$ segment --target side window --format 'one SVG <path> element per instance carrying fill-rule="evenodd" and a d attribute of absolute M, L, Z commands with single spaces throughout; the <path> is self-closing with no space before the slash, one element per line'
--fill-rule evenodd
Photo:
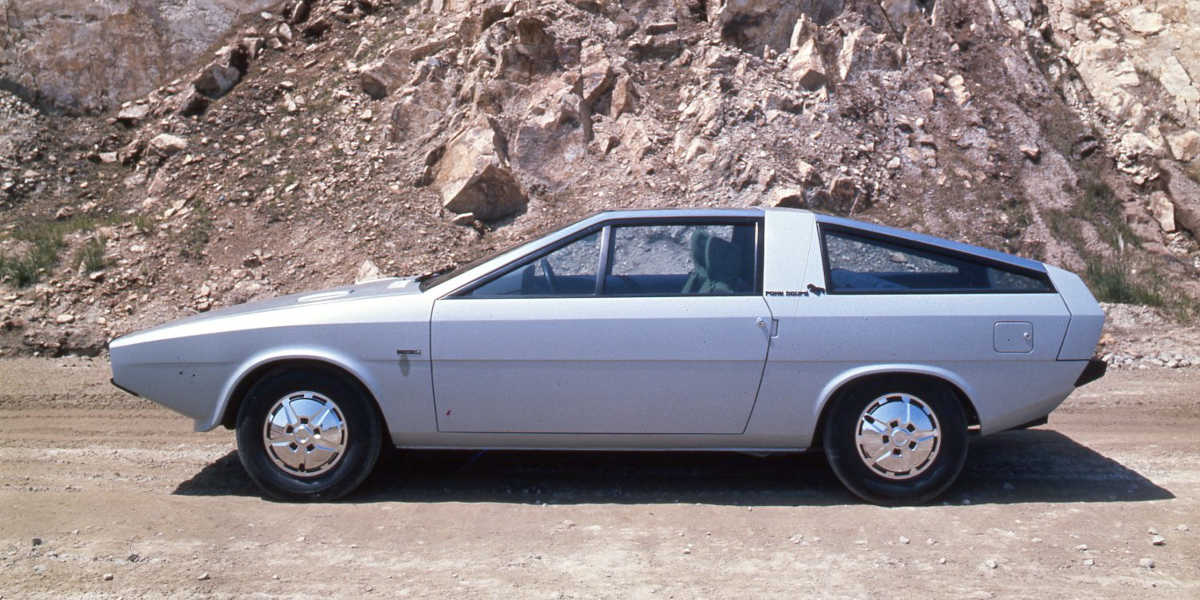
<path fill-rule="evenodd" d="M 598 231 L 542 256 L 519 264 L 498 277 L 476 288 L 464 296 L 468 297 L 573 296 L 593 295 L 595 291 L 600 252 L 600 232 Z"/>
<path fill-rule="evenodd" d="M 753 294 L 755 290 L 756 233 L 754 224 L 676 224 L 670 225 L 628 225 L 614 226 L 611 265 L 605 280 L 604 293 L 610 295 L 684 295 Z"/>
<path fill-rule="evenodd" d="M 980 261 L 941 252 L 935 249 L 922 249 L 838 230 L 822 230 L 826 262 L 829 269 L 828 285 L 831 292 L 919 293 L 924 291 L 1031 292 L 1051 291 L 1045 280 L 1018 270 L 999 267 Z"/>

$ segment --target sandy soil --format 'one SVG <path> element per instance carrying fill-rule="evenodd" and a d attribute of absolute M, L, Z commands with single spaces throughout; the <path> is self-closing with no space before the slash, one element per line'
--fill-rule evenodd
<path fill-rule="evenodd" d="M 106 362 L 99 360 L 0 360 L 0 597 L 184 597 L 731 598 L 855 597 L 1198 598 L 1200 589 L 1200 374 L 1189 370 L 1119 371 L 1077 392 L 1043 427 L 976 440 L 964 476 L 943 500 L 927 507 L 887 509 L 861 504 L 841 488 L 819 455 L 760 458 L 733 455 L 647 454 L 419 453 L 393 457 L 350 501 L 302 506 L 261 500 L 237 462 L 230 431 L 194 434 L 189 420 L 108 387 Z"/>

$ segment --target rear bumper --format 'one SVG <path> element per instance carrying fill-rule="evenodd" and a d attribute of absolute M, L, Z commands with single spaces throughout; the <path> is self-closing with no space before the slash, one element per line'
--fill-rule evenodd
<path fill-rule="evenodd" d="M 1106 374 L 1107 367 L 1107 363 L 1097 358 L 1091 358 L 1088 362 L 1086 366 L 1075 382 L 1075 387 L 1079 387 L 1101 378 Z"/>

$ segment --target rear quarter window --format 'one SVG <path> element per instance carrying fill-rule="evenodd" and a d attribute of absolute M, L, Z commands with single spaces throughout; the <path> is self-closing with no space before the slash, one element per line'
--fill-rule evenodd
<path fill-rule="evenodd" d="M 1035 293 L 1053 291 L 1045 274 L 997 264 L 933 247 L 887 239 L 868 234 L 822 227 L 822 242 L 827 271 L 827 286 L 832 293 Z"/>

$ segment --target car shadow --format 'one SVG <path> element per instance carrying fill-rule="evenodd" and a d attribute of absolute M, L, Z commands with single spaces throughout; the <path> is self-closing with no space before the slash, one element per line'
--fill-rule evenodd
<path fill-rule="evenodd" d="M 499 502 L 533 504 L 634 503 L 694 503 L 747 506 L 794 506 L 852 504 L 861 502 L 842 487 L 819 453 L 759 457 L 730 453 L 629 452 L 405 451 L 386 455 L 370 479 L 344 502 Z M 953 487 L 938 500 L 948 504 L 1145 501 L 1171 499 L 1174 495 L 1136 472 L 1052 430 L 1034 429 L 1003 433 L 973 440 L 965 469 Z M 175 495 L 260 495 L 233 451 L 177 486 Z"/>

